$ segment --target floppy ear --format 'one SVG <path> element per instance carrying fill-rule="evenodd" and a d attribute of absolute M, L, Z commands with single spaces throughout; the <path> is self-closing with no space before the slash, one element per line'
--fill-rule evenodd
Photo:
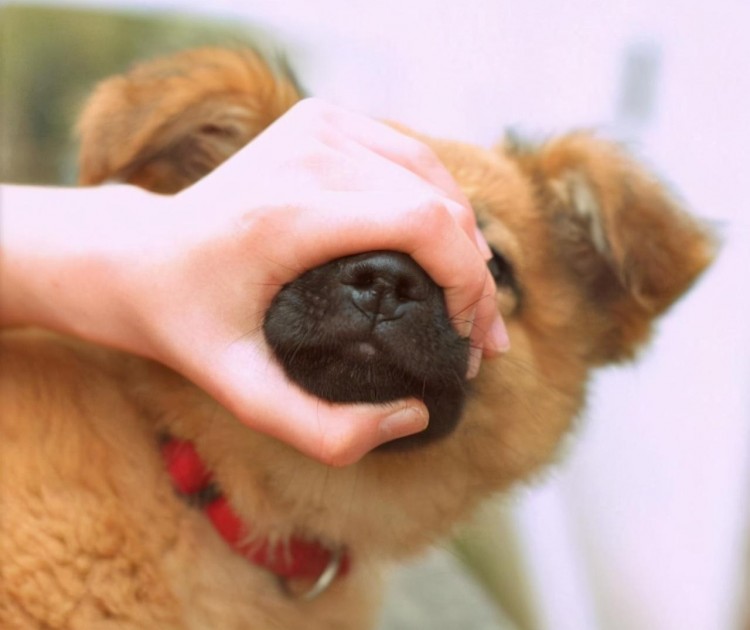
<path fill-rule="evenodd" d="M 706 226 L 684 212 L 661 184 L 641 166 L 637 164 L 618 146 L 586 133 L 574 133 L 551 141 L 539 148 L 506 147 L 508 154 L 515 158 L 535 185 L 543 211 L 548 214 L 555 245 L 566 264 L 584 288 L 588 304 L 604 312 L 609 320 L 600 358 L 604 362 L 632 357 L 637 348 L 648 336 L 653 318 L 661 314 L 687 290 L 713 259 L 716 249 L 716 240 Z"/>
<path fill-rule="evenodd" d="M 199 179 L 243 146 L 300 99 L 300 94 L 291 76 L 276 75 L 254 51 L 204 48 L 184 52 L 139 65 L 126 74 L 107 79 L 98 86 L 87 102 L 78 124 L 81 142 L 79 182 L 89 186 L 110 180 L 128 182 L 161 193 L 175 193 Z"/>

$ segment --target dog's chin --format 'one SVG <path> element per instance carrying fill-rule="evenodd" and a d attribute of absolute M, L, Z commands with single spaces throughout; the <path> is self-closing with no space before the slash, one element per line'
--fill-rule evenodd
<path fill-rule="evenodd" d="M 374 356 L 356 359 L 350 356 L 359 352 L 370 354 L 369 348 L 335 349 L 317 348 L 300 350 L 293 360 L 284 366 L 288 376 L 307 391 L 325 400 L 336 403 L 387 403 L 407 398 L 415 398 L 423 401 L 429 410 L 429 424 L 425 431 L 382 444 L 378 451 L 397 451 L 419 447 L 450 435 L 459 424 L 467 393 L 467 386 L 463 375 L 453 370 L 452 378 L 446 378 L 446 372 L 440 373 L 440 378 L 431 380 L 425 375 L 420 376 L 411 372 L 407 366 L 390 363 Z"/>

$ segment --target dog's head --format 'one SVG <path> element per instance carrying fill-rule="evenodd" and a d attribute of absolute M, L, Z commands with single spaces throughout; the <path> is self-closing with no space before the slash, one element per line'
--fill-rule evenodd
<path fill-rule="evenodd" d="M 383 401 L 408 396 L 421 396 L 430 408 L 431 426 L 423 435 L 401 441 L 400 446 L 420 446 L 421 460 L 376 453 L 367 459 L 390 458 L 387 472 L 398 486 L 408 485 L 408 467 L 438 456 L 446 472 L 445 492 L 479 486 L 502 487 L 546 463 L 582 405 L 588 374 L 593 367 L 632 358 L 649 336 L 653 321 L 684 293 L 713 258 L 713 241 L 705 229 L 681 210 L 662 185 L 615 145 L 587 133 L 572 133 L 535 146 L 509 141 L 494 149 L 424 138 L 451 172 L 475 208 L 479 225 L 495 253 L 490 265 L 497 284 L 496 299 L 507 323 L 513 347 L 507 355 L 484 363 L 478 379 L 466 384 L 467 347 L 448 321 L 440 290 L 408 256 L 393 252 L 370 252 L 337 260 L 307 272 L 280 291 L 265 320 L 265 335 L 290 376 L 305 388 L 331 401 Z M 108 180 L 126 181 L 160 192 L 176 192 L 210 171 L 300 99 L 292 80 L 274 75 L 253 52 L 204 49 L 149 63 L 98 86 L 79 124 L 82 138 L 81 182 L 88 185 Z"/>

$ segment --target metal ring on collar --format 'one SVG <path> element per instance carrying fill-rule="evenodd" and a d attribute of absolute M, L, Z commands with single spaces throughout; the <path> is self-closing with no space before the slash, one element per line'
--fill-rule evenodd
<path fill-rule="evenodd" d="M 288 596 L 305 601 L 312 601 L 324 593 L 331 585 L 337 576 L 341 568 L 344 556 L 344 552 L 342 548 L 338 548 L 332 552 L 330 561 L 310 589 L 301 593 L 294 593 L 285 579 L 281 578 L 279 580 L 282 589 Z"/>

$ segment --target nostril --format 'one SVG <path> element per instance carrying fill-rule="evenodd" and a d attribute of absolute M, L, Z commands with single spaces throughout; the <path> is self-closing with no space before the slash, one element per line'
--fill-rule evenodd
<path fill-rule="evenodd" d="M 398 279 L 395 288 L 395 294 L 398 299 L 403 302 L 414 301 L 423 301 L 428 297 L 429 289 L 429 285 L 414 278 L 409 276 L 403 276 Z"/>
<path fill-rule="evenodd" d="M 389 316 L 397 314 L 396 306 L 400 304 L 425 301 L 432 290 L 439 291 L 427 274 L 406 254 L 394 252 L 373 252 L 344 258 L 339 261 L 339 280 L 356 305 L 367 312 Z"/>
<path fill-rule="evenodd" d="M 348 285 L 361 290 L 367 290 L 373 287 L 376 283 L 376 276 L 372 269 L 363 266 L 352 269 L 350 273 L 345 275 L 341 281 L 343 284 Z"/>

